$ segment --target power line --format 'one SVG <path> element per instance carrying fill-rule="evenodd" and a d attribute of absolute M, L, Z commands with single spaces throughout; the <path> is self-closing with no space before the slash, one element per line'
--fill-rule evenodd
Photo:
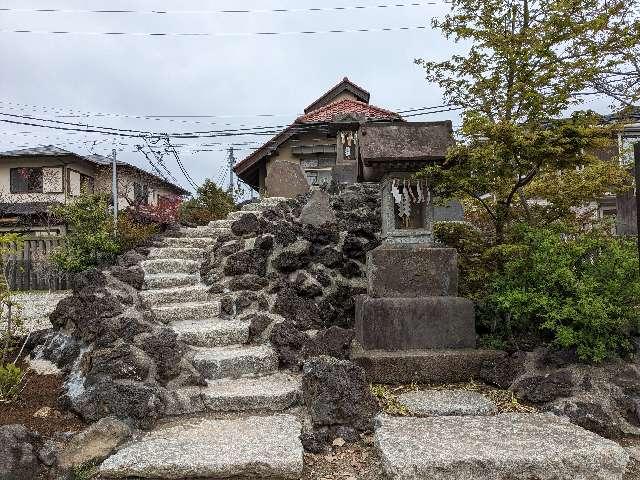
<path fill-rule="evenodd" d="M 234 37 L 257 36 L 282 36 L 305 35 L 310 36 L 332 34 L 359 33 L 369 33 L 392 32 L 424 30 L 431 27 L 420 25 L 418 26 L 388 27 L 376 28 L 344 29 L 320 30 L 299 31 L 279 32 L 275 31 L 253 32 L 141 32 L 124 32 L 120 31 L 104 32 L 54 30 L 4 29 L 0 30 L 0 33 L 9 34 L 65 35 L 100 36 L 100 35 L 113 36 L 156 37 Z"/>
<path fill-rule="evenodd" d="M 320 7 L 296 8 L 252 9 L 216 10 L 150 10 L 108 9 L 73 9 L 51 8 L 34 9 L 18 8 L 0 8 L 0 12 L 15 13 L 62 13 L 85 14 L 127 14 L 150 15 L 191 15 L 224 14 L 251 14 L 280 13 L 303 13 L 326 12 L 338 12 L 371 9 L 382 9 L 431 6 L 442 2 L 427 1 L 429 2 L 396 3 L 392 4 L 360 5 L 350 6 Z"/>

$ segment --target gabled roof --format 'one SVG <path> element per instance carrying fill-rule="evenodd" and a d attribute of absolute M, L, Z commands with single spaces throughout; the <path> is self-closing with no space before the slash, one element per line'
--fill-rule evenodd
<path fill-rule="evenodd" d="M 73 157 L 79 160 L 88 162 L 97 166 L 106 167 L 112 165 L 112 159 L 96 154 L 85 156 L 51 145 L 3 152 L 0 152 L 0 158 L 7 157 L 21 157 L 36 156 L 59 157 Z M 156 180 L 169 186 L 176 190 L 181 195 L 190 195 L 190 192 L 180 186 L 168 181 L 157 175 L 126 162 L 118 160 L 116 164 L 122 167 L 126 167 L 155 178 Z"/>
<path fill-rule="evenodd" d="M 339 121 L 341 117 L 349 117 L 360 118 L 365 121 L 386 120 L 400 120 L 401 116 L 394 112 L 359 101 L 348 99 L 342 99 L 310 112 L 300 117 L 295 121 L 299 123 L 326 122 L 332 122 Z"/>
<path fill-rule="evenodd" d="M 339 95 L 345 92 L 348 92 L 352 94 L 361 102 L 368 103 L 370 99 L 370 93 L 361 87 L 352 82 L 345 76 L 342 81 L 337 84 L 307 107 L 305 108 L 304 113 L 306 114 L 333 102 Z"/>

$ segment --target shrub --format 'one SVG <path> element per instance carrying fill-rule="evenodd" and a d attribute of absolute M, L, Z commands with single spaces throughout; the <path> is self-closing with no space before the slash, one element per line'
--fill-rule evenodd
<path fill-rule="evenodd" d="M 21 369 L 11 362 L 3 366 L 0 364 L 0 401 L 5 402 L 14 400 L 19 395 L 21 386 L 24 379 L 24 375 Z"/>
<path fill-rule="evenodd" d="M 194 198 L 183 203 L 180 207 L 180 220 L 187 224 L 205 225 L 212 221 L 226 218 L 227 214 L 236 209 L 234 198 L 227 193 L 210 180 L 207 179 L 197 190 L 197 196 Z"/>
<path fill-rule="evenodd" d="M 143 243 L 158 232 L 159 228 L 157 224 L 149 223 L 141 223 L 136 221 L 130 213 L 126 212 L 118 217 L 117 231 L 117 235 L 116 239 L 119 246 L 118 253 L 120 253 L 131 249 Z"/>
<path fill-rule="evenodd" d="M 581 359 L 596 362 L 629 352 L 633 348 L 630 338 L 640 325 L 640 280 L 638 272 L 638 257 L 635 243 L 625 239 L 613 237 L 598 229 L 585 233 L 575 233 L 562 226 L 538 229 L 522 225 L 515 229 L 510 243 L 489 249 L 500 268 L 492 273 L 485 307 L 499 316 L 498 330 L 503 336 L 536 330 L 549 335 L 552 345 L 562 348 L 575 348 Z"/>

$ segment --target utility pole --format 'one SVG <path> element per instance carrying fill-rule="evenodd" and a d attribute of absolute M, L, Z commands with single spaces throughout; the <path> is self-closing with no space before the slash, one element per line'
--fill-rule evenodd
<path fill-rule="evenodd" d="M 117 165 L 116 167 L 117 159 L 117 154 L 116 149 L 112 149 L 112 199 L 113 209 L 114 225 L 114 229 L 117 228 L 118 212 L 118 199 L 117 176 Z"/>
<path fill-rule="evenodd" d="M 639 270 L 640 268 L 640 142 L 636 142 L 634 145 L 634 165 L 635 187 L 636 213 L 636 230 L 637 240 L 639 259 Z"/>
<path fill-rule="evenodd" d="M 234 188 L 234 184 L 233 175 L 234 175 L 233 168 L 235 166 L 234 147 L 230 147 L 228 150 L 229 156 L 228 156 L 229 178 L 229 183 L 228 192 L 231 196 L 233 193 Z"/>

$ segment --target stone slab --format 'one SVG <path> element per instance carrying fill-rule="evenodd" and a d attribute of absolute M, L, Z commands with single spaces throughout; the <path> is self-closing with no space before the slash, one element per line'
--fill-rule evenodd
<path fill-rule="evenodd" d="M 374 298 L 364 295 L 356 297 L 355 320 L 356 338 L 363 348 L 370 350 L 394 350 L 427 349 L 472 348 L 476 347 L 475 316 L 473 302 L 459 297 L 388 298 Z"/>
<path fill-rule="evenodd" d="M 426 390 L 424 391 L 418 391 L 408 392 L 398 396 L 398 401 L 408 409 L 412 416 L 422 417 L 433 416 L 442 416 L 491 415 L 497 412 L 495 403 L 479 392 L 460 390 Z"/>
<path fill-rule="evenodd" d="M 426 245 L 418 244 L 399 245 L 384 243 L 367 254 L 367 266 L 368 294 L 372 297 L 384 298 L 388 297 L 407 298 L 430 296 L 456 296 L 458 283 L 457 256 L 456 250 L 451 248 L 437 248 Z"/>
<path fill-rule="evenodd" d="M 622 447 L 613 442 L 552 415 L 536 414 L 504 414 L 499 416 L 407 418 L 378 417 L 375 440 L 380 453 L 384 469 L 390 478 L 402 480 L 456 480 L 463 479 L 486 480 L 622 480 L 628 456 Z"/>
<path fill-rule="evenodd" d="M 299 222 L 305 224 L 310 224 L 316 226 L 321 226 L 327 224 L 335 224 L 337 219 L 334 211 L 331 205 L 331 200 L 327 192 L 316 188 L 312 191 L 311 196 L 302 209 L 299 219 Z"/>
<path fill-rule="evenodd" d="M 494 363 L 506 356 L 505 352 L 494 350 L 468 349 L 450 350 L 418 350 L 398 351 L 364 350 L 355 341 L 351 353 L 352 360 L 364 368 L 369 382 L 387 384 L 406 384 L 414 382 L 428 384 L 438 384 L 466 382 L 479 378 L 482 366 L 486 363 Z"/>
<path fill-rule="evenodd" d="M 267 164 L 267 175 L 265 179 L 266 194 L 270 197 L 281 197 L 292 198 L 308 192 L 309 188 L 309 184 L 299 164 L 280 160 L 273 160 Z"/>
<path fill-rule="evenodd" d="M 226 420 L 202 419 L 159 428 L 145 435 L 138 441 L 125 447 L 106 460 L 100 467 L 100 474 L 107 478 L 149 478 L 178 479 L 191 478 L 296 479 L 300 477 L 303 467 L 303 449 L 300 441 L 301 425 L 295 417 L 288 415 L 276 415 L 267 417 L 254 417 Z"/>

